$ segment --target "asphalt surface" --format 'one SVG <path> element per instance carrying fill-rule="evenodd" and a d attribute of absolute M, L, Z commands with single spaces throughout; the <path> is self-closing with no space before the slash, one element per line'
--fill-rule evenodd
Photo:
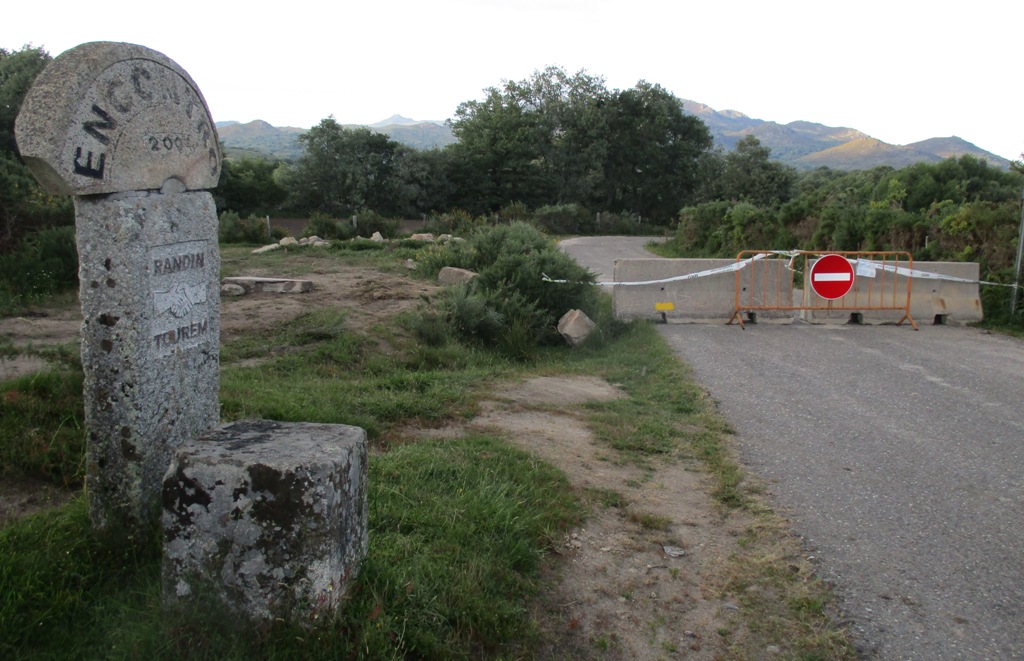
<path fill-rule="evenodd" d="M 918 333 L 905 326 L 794 325 L 763 325 L 665 325 L 658 328 L 683 361 L 693 368 L 736 431 L 735 446 L 749 473 L 766 483 L 774 507 L 788 518 L 817 562 L 821 576 L 833 583 L 863 656 L 881 659 L 1024 659 L 1024 342 L 970 328 L 922 325 Z M 626 257 L 642 256 L 642 243 L 615 237 L 562 247 L 593 270 L 606 268 L 610 252 Z M 598 244 L 593 257 L 587 257 L 591 242 Z"/>

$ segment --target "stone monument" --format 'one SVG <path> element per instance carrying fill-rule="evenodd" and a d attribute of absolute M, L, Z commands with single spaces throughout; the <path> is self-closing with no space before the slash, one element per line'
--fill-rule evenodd
<path fill-rule="evenodd" d="M 338 607 L 367 550 L 367 451 L 365 430 L 345 425 L 244 421 L 218 427 L 220 286 L 217 214 L 209 188 L 216 187 L 222 163 L 218 140 L 206 103 L 190 76 L 166 56 L 137 45 L 99 42 L 81 45 L 60 55 L 43 71 L 25 99 L 15 128 L 22 157 L 49 192 L 74 195 L 82 312 L 82 358 L 85 375 L 85 414 L 88 431 L 86 487 L 93 524 L 143 534 L 162 523 L 164 597 L 169 603 L 190 601 L 209 593 L 249 620 L 272 621 L 280 617 L 307 624 Z"/>
<path fill-rule="evenodd" d="M 88 430 L 86 484 L 91 518 L 96 526 L 141 530 L 159 522 L 162 481 L 175 449 L 219 421 L 219 274 L 218 219 L 210 188 L 217 186 L 222 161 L 217 134 L 204 98 L 189 74 L 166 56 L 139 45 L 99 42 L 84 44 L 61 54 L 42 72 L 25 98 L 14 128 L 21 156 L 49 193 L 74 195 L 82 313 L 82 359 L 85 372 L 85 413 Z"/>

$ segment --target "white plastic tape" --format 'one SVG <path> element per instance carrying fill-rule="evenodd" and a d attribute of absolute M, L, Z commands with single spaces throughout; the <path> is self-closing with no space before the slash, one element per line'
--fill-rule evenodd
<path fill-rule="evenodd" d="M 792 257 L 793 253 L 785 251 L 770 251 L 763 253 L 759 253 L 753 257 L 724 266 L 702 271 L 664 279 L 643 281 L 611 282 L 605 281 L 594 283 L 601 286 L 640 286 L 682 281 L 711 276 L 741 270 L 754 261 L 763 259 L 773 254 Z M 542 273 L 542 279 L 547 282 L 567 284 L 568 280 L 555 280 Z"/>

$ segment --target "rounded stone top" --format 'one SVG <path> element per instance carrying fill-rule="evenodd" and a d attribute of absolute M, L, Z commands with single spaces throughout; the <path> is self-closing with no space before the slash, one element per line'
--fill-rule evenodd
<path fill-rule="evenodd" d="M 221 153 L 217 133 L 204 98 L 189 74 L 167 56 L 146 47 L 127 43 L 93 42 L 74 47 L 55 58 L 38 77 L 25 98 L 14 128 L 20 154 L 43 186 L 51 193 L 79 195 L 161 189 L 170 178 L 180 181 L 188 191 L 215 188 L 221 172 Z"/>

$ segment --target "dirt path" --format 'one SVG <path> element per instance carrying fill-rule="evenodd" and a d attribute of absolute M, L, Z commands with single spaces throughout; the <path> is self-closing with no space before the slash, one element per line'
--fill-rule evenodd
<path fill-rule="evenodd" d="M 503 388 L 482 405 L 481 414 L 467 424 L 435 430 L 406 430 L 408 435 L 453 438 L 471 431 L 496 432 L 563 471 L 590 508 L 584 525 L 568 534 L 555 550 L 560 557 L 550 566 L 552 590 L 538 605 L 534 617 L 543 629 L 542 659 L 717 659 L 726 654 L 726 646 L 718 631 L 724 627 L 736 633 L 735 606 L 718 597 L 712 587 L 724 560 L 735 549 L 738 536 L 750 523 L 745 516 L 735 513 L 724 519 L 709 495 L 706 475 L 699 466 L 682 461 L 661 464 L 652 471 L 616 461 L 613 453 L 596 442 L 583 418 L 582 404 L 622 397 L 622 393 L 602 379 L 591 377 L 539 377 Z"/>

